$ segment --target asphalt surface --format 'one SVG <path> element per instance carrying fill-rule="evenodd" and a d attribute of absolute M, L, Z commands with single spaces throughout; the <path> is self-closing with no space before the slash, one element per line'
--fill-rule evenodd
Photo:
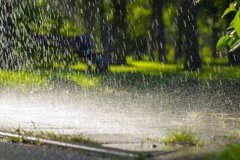
<path fill-rule="evenodd" d="M 158 141 L 174 131 L 181 129 L 188 129 L 201 138 L 206 142 L 212 141 L 218 137 L 225 137 L 230 134 L 240 130 L 240 101 L 239 97 L 240 89 L 235 85 L 228 85 L 208 89 L 200 86 L 186 88 L 186 86 L 172 89 L 164 89 L 160 91 L 140 90 L 130 91 L 113 90 L 102 92 L 84 92 L 84 90 L 73 94 L 63 91 L 57 92 L 37 93 L 29 93 L 24 95 L 20 93 L 6 92 L 0 92 L 0 128 L 4 128 L 15 129 L 19 127 L 26 130 L 52 131 L 62 134 L 75 134 L 92 135 L 92 138 L 110 147 L 132 150 L 153 150 L 152 144 L 145 146 L 141 144 L 148 139 L 153 139 Z M 9 160 L 16 159 L 21 160 L 42 159 L 46 160 L 57 159 L 61 160 L 76 159 L 110 159 L 107 157 L 90 153 L 68 150 L 61 150 L 54 148 L 32 146 L 17 144 L 8 144 L 0 143 L 0 159 Z M 156 150 L 163 150 L 157 147 Z"/>
<path fill-rule="evenodd" d="M 91 137 L 99 142 L 107 144 L 126 143 L 140 143 L 150 138 L 158 140 L 163 138 L 173 131 L 184 129 L 189 130 L 206 140 L 213 140 L 213 137 L 218 137 L 225 136 L 240 129 L 240 113 L 232 110 L 239 107 L 240 100 L 234 100 L 235 96 L 240 95 L 238 93 L 228 97 L 221 92 L 217 92 L 219 95 L 201 91 L 188 93 L 178 91 L 177 93 L 159 92 L 158 93 L 150 92 L 145 93 L 139 92 L 130 93 L 126 92 L 117 91 L 113 93 L 101 95 L 97 92 L 93 93 L 80 94 L 76 95 L 67 93 L 55 93 L 29 94 L 25 95 L 9 93 L 0 95 L 0 128 L 7 128 L 12 129 L 21 128 L 25 130 L 52 131 L 62 134 L 73 134 L 94 135 Z M 228 111 L 227 107 L 232 107 Z"/>
<path fill-rule="evenodd" d="M 0 142 L 0 160 L 105 160 L 120 159 L 117 157 L 113 157 L 109 155 L 105 155 L 88 152 L 79 151 L 79 150 L 64 149 L 51 147 L 43 146 L 38 146 L 22 144 L 18 144 L 6 143 Z M 127 159 L 129 158 L 125 158 L 123 159 Z"/>

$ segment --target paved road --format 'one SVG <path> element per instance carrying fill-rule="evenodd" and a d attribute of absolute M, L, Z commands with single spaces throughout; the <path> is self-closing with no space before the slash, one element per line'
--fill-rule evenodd
<path fill-rule="evenodd" d="M 102 155 L 93 153 L 78 151 L 69 150 L 57 148 L 44 147 L 20 144 L 16 144 L 4 143 L 0 142 L 0 160 L 101 160 L 114 159 L 114 158 L 107 155 Z"/>
<path fill-rule="evenodd" d="M 126 143 L 139 144 L 140 147 L 142 142 L 149 138 L 158 140 L 167 136 L 169 132 L 187 128 L 197 134 L 197 136 L 202 137 L 204 141 L 213 140 L 213 137 L 223 137 L 233 132 L 240 130 L 240 117 L 239 106 L 240 108 L 239 90 L 234 91 L 234 88 L 227 88 L 223 87 L 212 90 L 188 88 L 176 88 L 171 90 L 151 91 L 136 90 L 132 91 L 111 90 L 105 91 L 94 91 L 88 92 L 84 90 L 76 93 L 66 91 L 38 93 L 39 94 L 29 93 L 24 95 L 14 92 L 0 92 L 0 128 L 15 128 L 20 127 L 24 129 L 31 129 L 54 131 L 58 133 L 62 133 L 75 134 L 82 133 L 86 135 L 90 135 L 98 141 L 103 143 L 115 145 Z M 150 144 L 147 149 L 152 149 Z M 136 145 L 131 148 L 136 150 Z"/>
<path fill-rule="evenodd" d="M 213 139 L 213 137 L 218 137 L 225 136 L 232 132 L 240 130 L 240 119 L 239 106 L 240 102 L 238 91 L 226 91 L 217 89 L 211 92 L 203 90 L 195 91 L 187 91 L 184 89 L 176 89 L 172 91 L 150 92 L 137 91 L 131 92 L 113 91 L 104 93 L 102 92 L 84 92 L 71 94 L 68 92 L 54 92 L 35 94 L 31 93 L 24 95 L 20 93 L 6 92 L 0 91 L 0 128 L 9 128 L 11 129 L 19 127 L 32 130 L 44 130 L 73 134 L 82 133 L 86 135 L 90 135 L 97 140 L 111 146 L 133 150 L 152 150 L 152 145 L 150 144 L 143 148 L 142 142 L 148 138 L 152 138 L 158 140 L 163 138 L 170 132 L 184 128 L 188 128 L 205 140 Z M 84 159 L 89 160 L 108 159 L 104 157 L 98 155 L 80 152 L 42 147 L 32 146 L 17 144 L 10 144 L 0 143 L 0 160 L 32 160 L 52 160 L 50 159 L 67 160 Z M 163 149 L 156 147 L 157 151 Z"/>
<path fill-rule="evenodd" d="M 101 95 L 98 93 L 87 93 L 87 95 L 74 95 L 68 94 L 48 93 L 40 95 L 30 94 L 26 95 L 8 94 L 0 94 L 0 128 L 15 128 L 47 130 L 63 133 L 75 134 L 80 133 L 98 135 L 109 135 L 113 138 L 111 135 L 125 135 L 143 140 L 149 137 L 164 138 L 170 132 L 184 128 L 188 128 L 202 137 L 208 138 L 220 134 L 225 134 L 229 131 L 240 129 L 240 114 L 236 112 L 227 112 L 223 105 L 219 101 L 227 100 L 219 95 L 217 101 L 206 98 L 210 96 L 199 93 L 193 93 L 184 98 L 177 95 L 170 95 L 167 93 L 125 93 L 117 92 L 113 95 Z M 109 136 L 102 136 L 104 141 L 110 142 Z M 237 100 L 236 104 L 231 101 L 233 107 L 239 105 Z M 215 109 L 217 105 L 219 108 Z"/>

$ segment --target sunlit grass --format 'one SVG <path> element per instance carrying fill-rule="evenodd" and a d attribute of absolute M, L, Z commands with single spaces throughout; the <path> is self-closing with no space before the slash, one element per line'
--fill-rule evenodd
<path fill-rule="evenodd" d="M 93 77 L 93 76 L 85 74 L 73 74 L 69 77 L 71 77 L 70 79 L 75 82 L 82 87 L 87 88 L 93 88 L 98 86 L 100 82 L 100 77 L 98 76 Z"/>
<path fill-rule="evenodd" d="M 84 88 L 92 88 L 98 86 L 100 82 L 100 76 L 92 76 L 92 75 L 80 72 L 81 73 L 70 72 L 68 73 L 64 72 L 60 73 L 57 71 L 49 71 L 43 70 L 39 72 L 25 71 L 10 71 L 0 70 L 0 87 L 7 88 L 14 88 L 22 90 L 26 90 L 36 88 L 43 88 L 41 89 L 48 88 L 45 86 L 49 86 L 52 82 L 50 82 L 54 79 L 64 80 L 65 82 L 69 81 L 69 83 L 73 82 Z"/>
<path fill-rule="evenodd" d="M 71 69 L 82 70 L 86 70 L 87 68 L 87 64 L 83 63 L 79 63 L 77 64 L 76 64 L 70 67 Z"/>
<path fill-rule="evenodd" d="M 159 84 L 163 82 L 169 82 L 169 78 L 180 79 L 188 79 L 207 80 L 211 80 L 240 79 L 240 67 L 236 67 L 228 66 L 222 59 L 214 60 L 209 64 L 203 63 L 202 68 L 200 72 L 196 72 L 184 71 L 182 64 L 173 64 L 154 62 L 150 62 L 146 60 L 137 61 L 133 60 L 131 56 L 127 56 L 127 65 L 123 66 L 111 66 L 109 73 L 105 74 L 97 74 L 93 71 L 89 73 L 86 72 L 87 68 L 87 65 L 83 63 L 79 63 L 70 67 L 69 69 L 63 70 L 53 70 L 41 69 L 37 71 L 8 71 L 0 70 L 0 87 L 9 87 L 22 88 L 27 89 L 28 88 L 48 86 L 52 76 L 58 79 L 63 79 L 65 84 L 65 82 L 69 81 L 69 83 L 76 84 L 84 88 L 95 88 L 103 84 L 108 86 L 113 87 L 113 85 L 124 85 L 140 87 L 144 86 L 153 86 Z"/>
<path fill-rule="evenodd" d="M 240 79 L 240 67 L 236 66 L 228 66 L 226 60 L 224 59 L 212 59 L 209 64 L 207 64 L 203 63 L 202 68 L 199 72 L 184 71 L 183 66 L 180 64 L 167 64 L 156 62 L 151 62 L 144 60 L 139 61 L 135 61 L 130 57 L 128 57 L 127 60 L 128 65 L 126 66 L 113 66 L 111 67 L 111 71 L 115 73 L 141 73 L 145 74 L 169 76 L 170 75 L 174 77 L 181 77 L 194 78 L 206 80 L 228 79 Z"/>
<path fill-rule="evenodd" d="M 209 64 L 222 65 L 226 65 L 228 62 L 227 58 L 217 58 L 213 59 L 215 58 L 206 57 L 202 59 L 203 63 L 205 64 Z"/>
<path fill-rule="evenodd" d="M 37 86 L 41 87 L 46 85 L 47 83 L 47 77 L 45 76 L 40 75 L 42 74 L 32 72 L 24 71 L 8 71 L 0 70 L 0 85 L 3 87 L 15 87 L 17 86 L 23 88 L 30 88 L 36 86 Z"/>
<path fill-rule="evenodd" d="M 142 73 L 147 74 L 158 75 L 162 73 L 173 73 L 183 69 L 181 65 L 170 64 L 166 64 L 157 62 L 150 62 L 145 60 L 137 61 L 132 60 L 132 58 L 130 57 L 127 58 L 127 64 L 129 65 L 123 66 L 111 66 L 111 67 L 110 71 L 114 73 Z"/>

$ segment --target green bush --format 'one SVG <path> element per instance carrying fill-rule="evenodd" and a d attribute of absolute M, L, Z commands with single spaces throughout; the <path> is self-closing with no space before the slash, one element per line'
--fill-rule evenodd
<path fill-rule="evenodd" d="M 230 13 L 234 12 L 235 14 L 235 16 L 229 26 L 227 30 L 227 34 L 220 38 L 217 44 L 217 47 L 219 50 L 225 48 L 227 46 L 231 47 L 230 48 L 230 52 L 234 51 L 235 50 L 240 47 L 240 7 L 239 9 L 240 4 L 240 0 L 235 0 L 234 2 L 230 3 L 229 7 L 227 8 L 222 16 L 223 17 L 224 17 Z"/>

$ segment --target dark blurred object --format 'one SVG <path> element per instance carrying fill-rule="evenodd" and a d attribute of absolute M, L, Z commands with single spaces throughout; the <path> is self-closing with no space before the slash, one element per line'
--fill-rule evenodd
<path fill-rule="evenodd" d="M 64 36 L 60 35 L 34 35 L 33 38 L 33 44 L 37 46 L 54 47 L 60 48 L 64 50 L 69 50 L 71 54 L 72 53 L 77 53 L 79 57 L 80 58 L 84 58 L 84 60 L 87 64 L 88 65 L 88 69 L 91 70 L 92 63 L 96 64 L 96 72 L 100 73 L 108 71 L 111 60 L 111 56 L 100 54 L 102 53 L 96 53 L 95 50 L 95 43 L 92 35 L 81 35 L 73 37 Z"/>
<path fill-rule="evenodd" d="M 234 66 L 239 65 L 240 65 L 240 48 L 237 49 L 232 52 L 229 52 L 228 57 L 229 64 Z"/>

